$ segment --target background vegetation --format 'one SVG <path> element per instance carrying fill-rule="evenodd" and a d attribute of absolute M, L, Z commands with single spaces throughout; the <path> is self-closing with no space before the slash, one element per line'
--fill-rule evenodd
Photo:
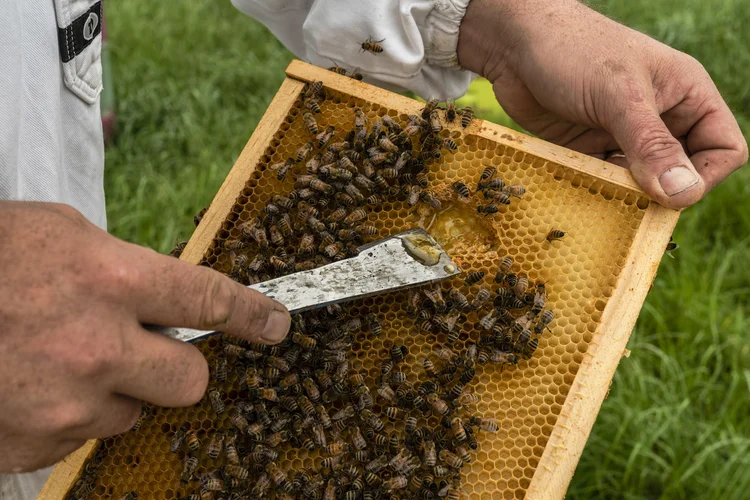
<path fill-rule="evenodd" d="M 750 270 L 747 264 L 750 227 L 750 175 L 746 168 L 682 215 L 675 237 L 681 246 L 673 259 L 665 258 L 629 345 L 633 355 L 621 363 L 569 490 L 570 498 L 747 498 L 750 493 L 750 311 Z M 107 18 L 115 77 L 119 134 L 107 153 L 106 182 L 110 231 L 119 237 L 163 251 L 192 234 L 192 216 L 210 202 L 280 84 L 291 56 L 262 26 L 234 11 L 229 2 L 127 2 L 107 2 Z M 593 5 L 607 14 L 698 58 L 708 69 L 748 135 L 750 126 L 750 12 L 744 0 L 612 0 Z M 480 82 L 468 96 L 485 117 L 506 125 L 509 121 Z"/>

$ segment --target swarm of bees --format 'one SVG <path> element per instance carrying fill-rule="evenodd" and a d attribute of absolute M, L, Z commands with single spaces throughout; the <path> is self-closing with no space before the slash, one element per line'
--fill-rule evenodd
<path fill-rule="evenodd" d="M 445 342 L 437 345 L 420 363 L 407 362 L 407 346 L 391 345 L 374 386 L 368 385 L 368 374 L 353 370 L 348 356 L 357 338 L 382 335 L 384 328 L 376 313 L 357 317 L 339 304 L 295 315 L 288 337 L 279 345 L 266 346 L 223 335 L 220 354 L 214 361 L 206 398 L 218 420 L 225 415 L 230 427 L 206 431 L 186 421 L 170 435 L 170 451 L 181 457 L 182 469 L 176 489 L 183 500 L 230 498 L 327 499 L 461 498 L 460 471 L 479 447 L 479 432 L 498 432 L 499 422 L 473 414 L 472 407 L 480 400 L 471 385 L 483 364 L 514 365 L 534 354 L 541 336 L 555 316 L 546 306 L 547 289 L 543 283 L 530 284 L 527 276 L 512 273 L 513 259 L 506 257 L 493 277 L 482 272 L 469 273 L 461 284 L 428 286 L 408 291 L 407 312 L 422 331 L 444 334 Z M 442 203 L 428 187 L 426 172 L 430 163 L 459 147 L 452 139 L 441 139 L 442 121 L 471 120 L 471 110 L 458 112 L 450 101 L 442 111 L 437 101 L 429 101 L 420 115 L 411 115 L 403 125 L 386 115 L 371 122 L 362 110 L 354 108 L 351 130 L 341 130 L 322 122 L 320 105 L 327 97 L 322 82 L 312 82 L 302 93 L 299 116 L 309 137 L 291 157 L 267 166 L 281 180 L 293 175 L 294 186 L 288 193 L 273 195 L 257 217 L 238 220 L 239 237 L 222 241 L 219 248 L 228 258 L 231 278 L 247 285 L 357 255 L 358 245 L 378 236 L 378 229 L 367 222 L 370 210 L 395 199 L 440 210 Z M 476 189 L 489 201 L 523 194 L 523 187 L 505 186 L 491 166 L 478 179 Z M 315 468 L 288 471 L 279 463 L 280 450 L 290 448 L 319 453 L 319 462 Z M 74 498 L 86 498 L 93 490 L 93 481 L 80 480 Z M 461 198 L 471 196 L 469 185 L 458 181 L 452 186 Z M 237 398 L 222 391 L 231 374 L 239 381 L 233 388 Z M 455 348 L 462 331 L 471 334 L 464 350 Z M 154 409 L 146 408 L 142 421 L 151 417 Z"/>

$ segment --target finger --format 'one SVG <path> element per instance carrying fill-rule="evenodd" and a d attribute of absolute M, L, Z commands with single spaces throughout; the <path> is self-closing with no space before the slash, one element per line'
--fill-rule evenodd
<path fill-rule="evenodd" d="M 167 407 L 179 407 L 193 405 L 203 397 L 208 381 L 208 368 L 206 360 L 196 347 L 188 343 L 172 339 L 160 334 L 147 331 L 139 326 L 134 325 L 131 331 L 123 332 L 123 347 L 122 366 L 117 372 L 117 378 L 111 382 L 112 390 L 121 395 Z"/>
<path fill-rule="evenodd" d="M 74 438 L 89 439 L 96 438 L 100 439 L 124 433 L 132 429 L 141 414 L 143 406 L 141 402 L 133 398 L 117 394 L 113 394 L 102 400 L 97 401 L 91 420 L 84 426 L 69 431 L 68 436 Z"/>
<path fill-rule="evenodd" d="M 624 101 L 624 106 L 612 121 L 609 127 L 628 159 L 634 178 L 651 198 L 664 206 L 677 209 L 686 207 L 700 200 L 705 191 L 705 184 L 679 142 L 662 121 L 652 97 Z"/>
<path fill-rule="evenodd" d="M 289 330 L 291 319 L 288 311 L 283 305 L 257 292 L 241 285 L 221 274 L 203 266 L 195 266 L 181 261 L 137 246 L 139 261 L 139 275 L 137 295 L 137 308 L 139 321 L 166 326 L 181 326 L 204 330 L 215 330 L 238 336 L 255 342 L 268 343 L 277 343 L 284 339 Z"/>
<path fill-rule="evenodd" d="M 717 108 L 705 114 L 692 128 L 687 136 L 687 149 L 692 153 L 691 160 L 709 188 L 711 189 L 748 161 L 748 147 L 737 122 L 729 109 L 722 100 Z"/>
<path fill-rule="evenodd" d="M 610 132 L 602 129 L 588 129 L 567 143 L 563 144 L 564 146 L 588 155 L 593 155 L 619 149 L 619 145 Z"/>

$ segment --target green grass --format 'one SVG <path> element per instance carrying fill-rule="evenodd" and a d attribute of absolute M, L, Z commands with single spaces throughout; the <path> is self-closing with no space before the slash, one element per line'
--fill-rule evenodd
<path fill-rule="evenodd" d="M 633 355 L 622 361 L 568 492 L 571 498 L 747 498 L 750 494 L 750 344 L 750 270 L 747 265 L 750 239 L 750 176 L 745 170 L 734 175 L 698 205 L 685 211 L 675 236 L 681 246 L 673 259 L 665 258 L 629 345 Z M 291 55 L 261 26 L 233 10 L 228 2 L 141 2 L 108 2 L 107 9 L 120 129 L 116 142 L 107 152 L 106 177 L 110 230 L 121 238 L 165 251 L 192 232 L 192 215 L 209 203 L 280 84 Z M 691 54 L 703 62 L 740 121 L 747 137 L 750 131 L 750 11 L 743 0 L 615 0 L 596 3 L 603 12 Z M 509 119 L 488 98 L 486 84 L 477 83 L 468 99 L 493 120 L 510 125 Z"/>

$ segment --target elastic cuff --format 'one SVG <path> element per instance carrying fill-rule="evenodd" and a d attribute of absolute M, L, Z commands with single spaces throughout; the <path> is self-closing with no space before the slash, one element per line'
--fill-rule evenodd
<path fill-rule="evenodd" d="M 428 15 L 426 21 L 425 55 L 428 64 L 449 68 L 459 68 L 457 49 L 460 24 L 466 12 L 470 0 L 435 0 L 435 5 Z"/>

